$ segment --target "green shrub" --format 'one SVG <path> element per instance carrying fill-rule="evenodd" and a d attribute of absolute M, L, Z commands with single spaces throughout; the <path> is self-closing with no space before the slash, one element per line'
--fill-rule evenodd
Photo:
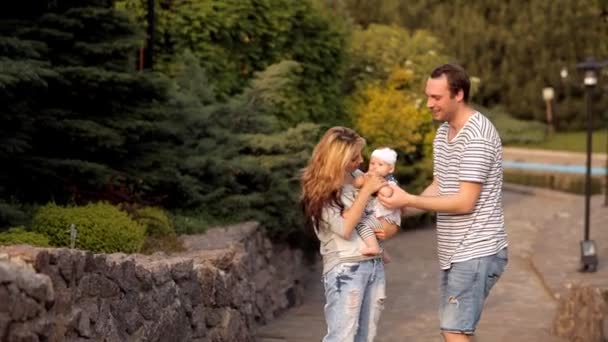
<path fill-rule="evenodd" d="M 77 230 L 76 247 L 87 250 L 110 253 L 115 252 L 138 252 L 142 246 L 145 236 L 145 228 L 130 218 L 128 214 L 107 203 L 97 203 L 79 207 L 61 207 L 54 204 L 48 204 L 40 208 L 36 213 L 33 219 L 32 226 L 33 231 L 45 234 L 49 239 L 51 245 L 65 247 L 70 246 L 70 225 L 74 224 Z"/>
<path fill-rule="evenodd" d="M 146 237 L 141 252 L 145 254 L 151 254 L 160 251 L 168 253 L 185 251 L 185 249 L 182 243 L 177 236 L 174 228 L 173 223 L 167 214 L 162 208 L 154 207 L 146 207 L 132 211 L 132 215 L 138 223 L 145 227 L 146 233 Z"/>
<path fill-rule="evenodd" d="M 45 247 L 50 247 L 49 239 L 44 235 L 39 233 L 27 231 L 23 226 L 16 227 L 10 228 L 7 231 L 0 233 L 0 245 L 7 245 L 26 244 L 34 246 Z"/>
<path fill-rule="evenodd" d="M 186 213 L 180 213 L 172 215 L 172 219 L 176 232 L 181 235 L 184 234 L 200 234 L 205 233 L 208 228 L 214 225 L 219 224 L 216 219 L 211 218 L 210 216 L 202 212 L 190 212 Z"/>
<path fill-rule="evenodd" d="M 137 222 L 145 228 L 146 232 L 146 236 L 162 236 L 175 235 L 175 231 L 173 227 L 173 224 L 167 214 L 163 209 L 155 207 L 145 207 L 134 211 L 136 212 L 132 215 Z"/>
<path fill-rule="evenodd" d="M 539 144 L 545 140 L 546 125 L 537 121 L 529 121 L 517 119 L 508 114 L 503 107 L 497 106 L 490 110 L 487 110 L 481 107 L 475 106 L 492 121 L 499 133 L 501 140 L 504 145 Z"/>

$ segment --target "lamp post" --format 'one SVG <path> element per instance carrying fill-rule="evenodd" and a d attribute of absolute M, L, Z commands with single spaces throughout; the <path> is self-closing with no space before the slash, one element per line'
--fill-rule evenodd
<path fill-rule="evenodd" d="M 145 68 L 151 70 L 153 69 L 154 59 L 154 53 L 155 31 L 155 25 L 156 27 L 155 18 L 155 0 L 148 0 L 146 4 L 147 4 L 147 41 L 145 52 Z"/>
<path fill-rule="evenodd" d="M 604 189 L 604 206 L 608 208 L 608 111 L 606 111 L 606 118 L 604 119 L 606 124 L 606 143 L 605 162 L 605 168 Z"/>
<path fill-rule="evenodd" d="M 585 189 L 584 238 L 581 242 L 581 261 L 582 265 L 581 272 L 595 272 L 597 268 L 598 260 L 596 252 L 595 242 L 590 239 L 590 208 L 591 186 L 591 163 L 592 141 L 593 126 L 592 113 L 592 94 L 597 84 L 598 72 L 602 65 L 590 57 L 584 62 L 577 64 L 577 68 L 583 72 L 584 77 L 587 117 L 587 139 L 586 162 Z"/>
<path fill-rule="evenodd" d="M 553 128 L 553 119 L 552 102 L 554 98 L 555 93 L 553 88 L 551 87 L 545 87 L 542 91 L 542 95 L 544 102 L 545 100 L 546 108 L 547 133 L 546 131 L 547 136 L 549 136 L 553 133 L 554 129 Z"/>

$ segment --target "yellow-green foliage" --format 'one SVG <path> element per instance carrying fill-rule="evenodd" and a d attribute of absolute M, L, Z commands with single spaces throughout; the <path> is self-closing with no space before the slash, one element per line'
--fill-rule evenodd
<path fill-rule="evenodd" d="M 387 80 L 395 69 L 403 69 L 410 73 L 408 88 L 416 92 L 422 97 L 422 91 L 424 83 L 433 68 L 449 60 L 440 50 L 442 45 L 437 38 L 427 31 L 420 30 L 411 32 L 401 27 L 373 24 L 365 29 L 355 29 L 352 35 L 351 43 L 349 51 L 352 61 L 351 69 L 361 71 L 356 77 L 360 80 Z"/>
<path fill-rule="evenodd" d="M 416 155 L 418 159 L 428 157 L 434 132 L 431 115 L 425 106 L 424 83 L 434 67 L 446 62 L 448 59 L 439 48 L 438 40 L 427 31 L 411 31 L 395 26 L 373 24 L 364 29 L 358 28 L 353 31 L 350 49 L 351 62 L 349 73 L 354 81 L 355 89 L 347 101 L 349 111 L 352 115 L 352 120 L 358 132 L 364 136 L 371 147 L 386 146 L 394 148 L 401 153 Z"/>
<path fill-rule="evenodd" d="M 425 137 L 431 132 L 432 124 L 432 117 L 426 108 L 422 106 L 407 92 L 396 88 L 390 84 L 386 86 L 378 83 L 370 83 L 361 90 L 358 96 L 359 98 L 352 107 L 353 118 L 357 131 L 368 139 L 371 146 L 387 146 L 407 153 L 416 151 L 418 146 L 422 146 L 425 141 L 430 141 Z"/>
<path fill-rule="evenodd" d="M 50 246 L 48 238 L 44 235 L 39 233 L 27 231 L 23 226 L 11 228 L 4 232 L 0 233 L 0 245 L 7 245 L 26 244 L 34 246 L 46 247 Z"/>
<path fill-rule="evenodd" d="M 155 207 L 143 207 L 145 208 L 138 209 L 135 214 L 135 220 L 145 228 L 147 236 L 160 236 L 175 235 L 174 227 L 169 217 L 163 209 Z"/>
<path fill-rule="evenodd" d="M 143 244 L 145 235 L 145 228 L 130 218 L 127 213 L 121 211 L 115 206 L 105 203 L 97 203 L 79 207 L 61 207 L 54 204 L 48 204 L 38 210 L 34 216 L 32 223 L 32 229 L 49 237 L 51 245 L 65 247 L 70 246 L 70 233 L 69 228 L 71 224 L 75 225 L 78 233 L 75 247 L 87 250 L 110 253 L 115 252 L 138 252 Z"/>

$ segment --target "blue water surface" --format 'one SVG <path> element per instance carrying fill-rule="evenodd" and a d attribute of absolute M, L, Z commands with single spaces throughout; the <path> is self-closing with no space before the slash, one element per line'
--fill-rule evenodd
<path fill-rule="evenodd" d="M 573 165 L 553 164 L 530 162 L 517 161 L 509 160 L 504 160 L 503 163 L 503 167 L 506 168 L 521 169 L 537 171 L 548 171 L 565 173 L 584 174 L 586 173 L 586 165 Z M 591 175 L 606 175 L 606 167 L 591 167 Z"/>

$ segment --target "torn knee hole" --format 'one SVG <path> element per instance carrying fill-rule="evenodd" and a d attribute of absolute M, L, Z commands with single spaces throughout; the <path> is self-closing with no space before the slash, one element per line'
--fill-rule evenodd
<path fill-rule="evenodd" d="M 355 289 L 352 289 L 348 294 L 348 298 L 347 305 L 348 309 L 357 309 L 359 308 L 360 296 L 359 290 Z"/>
<path fill-rule="evenodd" d="M 451 304 L 458 305 L 458 299 L 454 296 L 450 296 L 447 301 L 448 301 L 448 304 Z"/>

